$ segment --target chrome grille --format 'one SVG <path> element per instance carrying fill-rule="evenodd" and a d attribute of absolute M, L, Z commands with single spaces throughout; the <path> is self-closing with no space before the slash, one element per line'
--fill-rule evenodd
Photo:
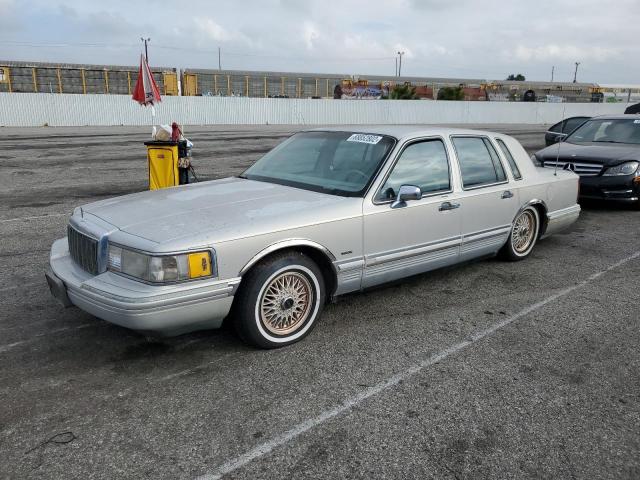
<path fill-rule="evenodd" d="M 603 164 L 599 163 L 587 163 L 573 162 L 557 161 L 557 170 L 563 170 L 563 169 L 572 171 L 580 176 L 595 176 L 599 175 L 603 168 Z M 544 168 L 556 168 L 556 161 L 544 161 Z"/>
<path fill-rule="evenodd" d="M 72 258 L 78 265 L 88 272 L 94 274 L 98 274 L 98 241 L 79 232 L 69 225 L 67 231 L 69 251 Z"/>

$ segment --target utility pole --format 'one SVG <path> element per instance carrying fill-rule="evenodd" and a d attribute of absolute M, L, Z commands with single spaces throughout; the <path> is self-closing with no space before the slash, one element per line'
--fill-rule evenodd
<path fill-rule="evenodd" d="M 551 82 L 555 81 L 554 80 L 554 74 L 555 66 L 552 66 L 551 75 Z"/>
<path fill-rule="evenodd" d="M 149 59 L 148 58 L 148 42 L 152 39 L 148 38 L 140 37 L 141 41 L 144 43 L 145 53 L 145 58 L 148 64 Z"/>
<path fill-rule="evenodd" d="M 399 56 L 398 76 L 399 77 L 401 76 L 402 60 L 402 56 L 406 53 L 403 51 L 398 51 L 397 53 Z"/>
<path fill-rule="evenodd" d="M 575 62 L 575 67 L 573 83 L 577 83 L 577 74 L 578 68 L 580 64 L 580 62 Z"/>
<path fill-rule="evenodd" d="M 395 57 L 395 75 L 397 78 L 398 74 L 398 57 Z"/>
<path fill-rule="evenodd" d="M 221 49 L 222 48 L 218 47 L 218 69 L 221 70 Z"/>

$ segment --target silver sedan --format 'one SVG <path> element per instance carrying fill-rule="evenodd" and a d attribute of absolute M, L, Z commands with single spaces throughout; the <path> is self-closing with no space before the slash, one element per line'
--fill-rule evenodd
<path fill-rule="evenodd" d="M 53 243 L 46 277 L 54 296 L 67 306 L 74 305 L 104 320 L 139 331 L 168 335 L 218 327 L 228 315 L 243 340 L 266 349 L 297 342 L 312 330 L 328 300 L 340 295 L 483 256 L 499 254 L 509 261 L 526 259 L 539 239 L 568 226 L 578 218 L 578 176 L 571 172 L 536 168 L 515 138 L 491 132 L 412 126 L 372 126 L 310 130 L 295 134 L 261 158 L 240 176 L 114 198 L 76 208 L 69 222 L 67 236 Z"/>

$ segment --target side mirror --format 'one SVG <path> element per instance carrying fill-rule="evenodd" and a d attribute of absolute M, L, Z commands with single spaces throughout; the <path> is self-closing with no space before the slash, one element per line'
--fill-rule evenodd
<path fill-rule="evenodd" d="M 410 185 L 402 185 L 399 190 L 396 200 L 392 203 L 391 208 L 398 208 L 406 206 L 406 202 L 410 200 L 418 200 L 422 198 L 422 193 L 420 188 L 416 186 Z"/>
<path fill-rule="evenodd" d="M 563 141 L 567 136 L 567 134 L 563 133 L 557 133 L 554 139 L 554 143 L 559 143 Z"/>

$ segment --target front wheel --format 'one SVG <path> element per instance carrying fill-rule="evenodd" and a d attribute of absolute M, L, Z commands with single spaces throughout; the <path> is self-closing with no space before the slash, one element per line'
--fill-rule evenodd
<path fill-rule="evenodd" d="M 527 207 L 518 214 L 514 220 L 509 238 L 507 242 L 501 251 L 502 256 L 508 260 L 513 261 L 517 261 L 525 259 L 531 252 L 538 238 L 540 223 L 540 219 L 538 211 L 535 207 Z"/>
<path fill-rule="evenodd" d="M 300 252 L 292 251 L 272 256 L 255 266 L 244 278 L 234 303 L 234 325 L 239 335 L 245 342 L 261 348 L 276 348 L 291 344 L 301 339 L 311 331 L 324 306 L 325 292 L 324 279 L 318 266 L 309 258 Z"/>

